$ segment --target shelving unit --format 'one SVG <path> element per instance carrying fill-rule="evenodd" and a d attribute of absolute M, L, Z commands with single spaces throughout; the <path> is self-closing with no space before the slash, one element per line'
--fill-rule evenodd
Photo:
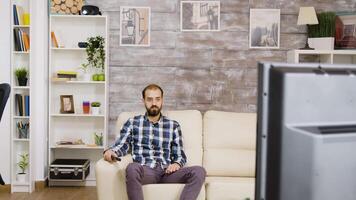
<path fill-rule="evenodd" d="M 49 166 L 56 159 L 62 158 L 67 159 L 89 159 L 91 162 L 90 169 L 90 173 L 85 182 L 50 182 L 50 185 L 80 185 L 95 186 L 95 172 L 94 168 L 96 161 L 103 157 L 101 156 L 107 141 L 108 113 L 108 97 L 107 93 L 108 83 L 108 41 L 107 20 L 106 16 L 57 15 L 56 15 L 50 15 L 50 28 L 49 33 L 54 32 L 59 44 L 65 46 L 60 48 L 52 46 L 50 35 L 49 48 L 49 112 L 49 160 Z M 77 46 L 78 42 L 82 42 L 86 41 L 88 37 L 92 37 L 101 35 L 105 40 L 105 52 L 106 56 L 105 65 L 105 81 L 82 81 L 80 68 L 81 64 L 85 63 L 87 55 L 85 49 Z M 60 95 L 73 95 L 75 114 L 67 114 L 60 113 Z M 82 104 L 84 100 L 91 102 L 96 101 L 101 102 L 101 112 L 99 115 L 87 114 L 83 114 Z M 74 71 L 78 71 L 78 79 L 69 81 L 52 80 L 58 70 Z M 94 146 L 94 131 L 98 134 L 103 133 L 103 146 Z M 86 144 L 82 145 L 62 145 L 56 144 L 60 141 L 76 141 L 81 140 Z"/>
<path fill-rule="evenodd" d="M 31 127 L 31 122 L 34 120 L 31 115 L 32 106 L 31 105 L 31 95 L 32 97 L 31 81 L 33 76 L 32 71 L 32 65 L 31 52 L 28 48 L 27 51 L 19 51 L 16 47 L 20 43 L 16 42 L 15 34 L 19 31 L 26 33 L 29 39 L 28 43 L 30 48 L 33 47 L 31 41 L 32 29 L 31 25 L 25 24 L 22 17 L 24 13 L 29 13 L 31 18 L 31 0 L 11 0 L 11 22 L 12 26 L 11 41 L 11 81 L 12 89 L 10 98 L 11 106 L 11 192 L 32 192 L 34 189 L 34 170 L 33 147 L 32 140 L 33 134 Z M 21 182 L 17 180 L 17 174 L 21 171 L 17 164 L 20 160 L 20 154 L 29 153 L 29 167 L 25 170 L 26 174 L 25 182 Z M 26 116 L 20 116 L 19 111 L 19 105 L 17 101 L 16 94 L 25 95 L 29 96 L 28 101 L 29 99 L 28 105 L 30 113 Z M 19 84 L 15 74 L 16 69 L 25 67 L 28 72 L 27 76 L 28 80 L 26 86 L 19 86 Z M 17 126 L 19 122 L 30 124 L 28 131 L 27 138 L 21 138 Z M 13 8 L 15 4 L 19 10 L 18 15 L 20 24 L 16 25 L 14 17 L 15 13 Z M 18 38 L 17 41 L 21 41 Z"/>
<path fill-rule="evenodd" d="M 294 63 L 313 62 L 319 63 L 338 64 L 355 64 L 356 62 L 356 50 L 303 50 L 291 50 L 287 52 L 287 61 L 290 63 Z"/>

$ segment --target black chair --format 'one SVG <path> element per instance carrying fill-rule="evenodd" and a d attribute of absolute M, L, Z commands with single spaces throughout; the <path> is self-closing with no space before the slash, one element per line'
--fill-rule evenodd
<path fill-rule="evenodd" d="M 7 102 L 10 92 L 11 88 L 10 90 L 10 85 L 5 83 L 4 84 L 0 84 L 0 122 L 1 120 L 5 106 Z M 0 175 L 0 184 L 3 185 L 5 184 L 1 176 L 1 173 Z"/>

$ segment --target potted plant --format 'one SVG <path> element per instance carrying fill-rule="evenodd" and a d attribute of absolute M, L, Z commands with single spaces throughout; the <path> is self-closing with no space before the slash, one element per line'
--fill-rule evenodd
<path fill-rule="evenodd" d="M 104 46 L 105 42 L 104 38 L 100 36 L 95 36 L 97 37 L 90 37 L 86 40 L 88 44 L 86 48 L 87 58 L 87 63 L 82 65 L 89 66 L 96 70 L 99 73 L 97 73 L 92 76 L 92 80 L 97 81 L 104 81 L 105 79 L 104 69 L 105 65 L 105 53 Z"/>
<path fill-rule="evenodd" d="M 83 72 L 82 76 L 82 80 L 85 81 L 91 81 L 91 78 L 92 74 L 90 72 L 90 68 L 88 63 L 84 64 L 82 64 L 80 68 Z"/>
<path fill-rule="evenodd" d="M 335 24 L 336 14 L 333 12 L 324 12 L 317 15 L 319 24 L 313 25 L 308 25 L 308 42 L 310 46 L 311 47 L 316 49 L 317 50 L 333 50 L 334 48 L 334 44 L 335 38 L 334 40 L 335 32 Z"/>
<path fill-rule="evenodd" d="M 28 74 L 28 70 L 26 68 L 22 67 L 23 68 L 18 68 L 15 70 L 15 74 L 17 78 L 19 86 L 26 86 L 27 84 L 27 80 L 28 80 L 27 76 Z"/>
<path fill-rule="evenodd" d="M 92 102 L 91 105 L 92 109 L 91 107 L 92 113 L 94 115 L 99 115 L 100 113 L 100 109 L 101 103 L 99 102 Z"/>
<path fill-rule="evenodd" d="M 17 164 L 18 166 L 21 170 L 21 172 L 17 174 L 17 181 L 20 182 L 26 182 L 26 175 L 25 171 L 28 167 L 29 163 L 29 154 L 27 153 L 22 153 L 24 154 L 20 154 L 20 160 Z"/>
<path fill-rule="evenodd" d="M 98 136 L 95 132 L 94 134 L 95 145 L 96 144 L 98 146 L 103 146 L 103 134 L 102 133 L 99 135 Z"/>

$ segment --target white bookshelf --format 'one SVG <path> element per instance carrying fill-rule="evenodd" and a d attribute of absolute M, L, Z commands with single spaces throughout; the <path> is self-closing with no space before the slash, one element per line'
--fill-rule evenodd
<path fill-rule="evenodd" d="M 32 56 L 30 50 L 24 51 L 17 51 L 15 47 L 15 43 L 14 30 L 20 30 L 26 33 L 29 37 L 30 48 L 33 48 L 33 44 L 31 39 L 32 33 L 32 29 L 31 25 L 25 25 L 22 23 L 15 25 L 14 16 L 13 5 L 21 6 L 23 13 L 30 13 L 30 24 L 32 19 L 31 6 L 31 0 L 12 0 L 10 9 L 11 9 L 11 60 L 11 83 L 12 89 L 10 97 L 11 105 L 11 169 L 11 193 L 18 192 L 33 192 L 35 188 L 34 169 L 35 171 L 34 163 L 32 135 L 33 134 L 31 126 L 31 122 L 34 120 L 31 114 L 32 110 L 31 99 L 32 94 L 31 81 L 33 76 L 32 71 Z M 16 164 L 21 160 L 19 155 L 23 153 L 29 153 L 29 167 L 25 170 L 26 174 L 26 178 L 25 182 L 19 182 L 16 177 L 20 169 Z M 16 94 L 29 95 L 29 116 L 19 116 L 18 107 L 15 96 Z M 15 69 L 24 67 L 29 71 L 27 76 L 28 80 L 26 86 L 19 86 L 15 73 Z M 28 138 L 20 138 L 18 130 L 16 126 L 17 122 L 30 123 L 28 134 Z M 22 18 L 22 15 L 18 16 Z"/>
<path fill-rule="evenodd" d="M 303 56 L 307 56 L 313 59 L 315 63 L 316 62 L 320 63 L 337 64 L 356 64 L 356 50 L 291 50 L 287 52 L 287 61 L 290 63 L 299 63 L 303 62 Z"/>
<path fill-rule="evenodd" d="M 95 172 L 94 167 L 96 162 L 102 157 L 102 153 L 107 143 L 108 121 L 108 58 L 109 54 L 108 49 L 108 34 L 107 25 L 108 21 L 106 16 L 57 15 L 50 15 L 50 20 L 49 33 L 54 32 L 59 44 L 64 47 L 53 47 L 50 35 L 49 40 L 49 104 L 49 133 L 48 137 L 49 141 L 49 159 L 48 167 L 56 159 L 60 158 L 65 159 L 69 158 L 76 159 L 89 159 L 91 163 L 89 175 L 85 183 L 77 182 L 53 182 L 49 185 L 80 185 L 95 186 Z M 105 81 L 86 81 L 82 80 L 80 74 L 82 73 L 79 68 L 81 64 L 86 62 L 86 50 L 77 46 L 78 42 L 85 42 L 88 37 L 94 37 L 99 35 L 105 38 Z M 73 95 L 75 113 L 71 114 L 66 114 L 60 113 L 60 95 Z M 82 105 L 83 101 L 99 101 L 101 104 L 101 112 L 99 115 L 87 114 L 83 114 Z M 58 70 L 75 71 L 79 72 L 76 80 L 66 81 L 52 79 Z M 98 134 L 103 133 L 103 146 L 94 146 L 94 131 Z M 82 145 L 62 145 L 56 144 L 60 141 L 75 141 L 80 139 L 86 144 Z"/>

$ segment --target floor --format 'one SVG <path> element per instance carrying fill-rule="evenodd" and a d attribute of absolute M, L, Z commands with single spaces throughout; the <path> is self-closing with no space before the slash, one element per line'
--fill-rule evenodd
<path fill-rule="evenodd" d="M 40 192 L 34 192 L 30 194 L 26 193 L 14 193 L 12 194 L 8 193 L 0 192 L 0 200 L 96 200 L 97 198 L 96 187 L 53 187 L 49 188 L 46 188 Z"/>

